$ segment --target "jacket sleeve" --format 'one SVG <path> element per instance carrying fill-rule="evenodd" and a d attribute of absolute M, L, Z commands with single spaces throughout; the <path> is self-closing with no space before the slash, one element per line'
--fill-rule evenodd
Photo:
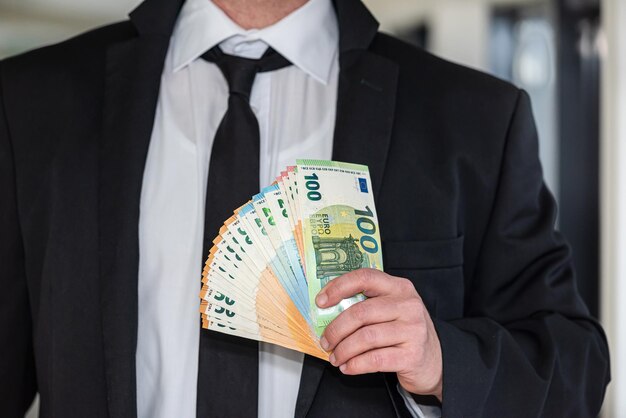
<path fill-rule="evenodd" d="M 23 416 L 31 404 L 37 389 L 33 350 L 32 324 L 25 272 L 25 258 L 17 211 L 15 167 L 13 153 L 4 103 L 5 98 L 2 89 L 2 75 L 0 66 L 0 417 L 14 417 Z"/>
<path fill-rule="evenodd" d="M 497 190 L 488 227 L 484 232 L 474 277 L 467 281 L 466 308 L 464 318 L 447 322 L 435 320 L 443 354 L 443 417 L 595 417 L 599 412 L 609 378 L 609 364 L 607 343 L 601 327 L 592 318 L 577 291 L 568 244 L 554 228 L 556 213 L 555 202 L 543 182 L 541 167 L 538 158 L 538 141 L 528 95 L 521 90 L 510 124 L 502 158 Z"/>

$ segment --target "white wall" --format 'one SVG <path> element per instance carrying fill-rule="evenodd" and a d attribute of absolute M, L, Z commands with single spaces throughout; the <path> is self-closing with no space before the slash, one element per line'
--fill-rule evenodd
<path fill-rule="evenodd" d="M 488 70 L 489 25 L 490 21 L 490 6 L 484 1 L 476 1 L 440 0 L 436 8 L 431 11 L 430 21 L 432 32 L 432 51 L 444 58 L 475 68 L 483 70 Z"/>
<path fill-rule="evenodd" d="M 609 418 L 626 417 L 626 0 L 603 0 L 602 7 L 605 35 L 603 71 L 602 106 L 602 159 L 601 163 L 602 203 L 601 215 L 602 221 L 602 249 L 601 253 L 602 273 L 601 279 L 602 291 L 602 313 L 601 318 L 609 339 L 612 367 L 612 381 L 604 407 L 603 416 Z"/>
<path fill-rule="evenodd" d="M 431 42 L 430 48 L 436 54 L 452 61 L 457 62 L 482 70 L 488 70 L 489 23 L 491 7 L 495 5 L 505 5 L 541 3 L 545 0 L 363 0 L 380 22 L 382 30 L 392 32 L 414 25 L 418 21 L 423 21 L 429 24 Z"/>
<path fill-rule="evenodd" d="M 51 18 L 57 18 L 83 20 L 90 20 L 96 18 L 102 19 L 102 21 L 117 20 L 122 18 L 142 0 L 0 0 L 0 4 L 7 9 L 24 12 L 41 16 L 47 16 Z"/>

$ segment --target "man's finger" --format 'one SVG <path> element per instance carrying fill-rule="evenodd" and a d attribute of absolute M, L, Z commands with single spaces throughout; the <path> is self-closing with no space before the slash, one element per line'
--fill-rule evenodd
<path fill-rule="evenodd" d="M 360 269 L 345 274 L 329 282 L 321 291 L 316 299 L 317 305 L 322 308 L 333 306 L 337 304 L 342 300 L 353 296 L 357 294 L 362 293 L 369 297 L 373 297 L 397 293 L 407 290 L 410 283 L 408 280 L 391 276 L 378 270 L 370 269 Z"/>
<path fill-rule="evenodd" d="M 342 373 L 346 375 L 356 375 L 380 372 L 397 372 L 403 369 L 407 356 L 404 350 L 400 347 L 390 347 L 375 349 L 355 357 L 339 367 Z"/>
<path fill-rule="evenodd" d="M 330 362 L 335 366 L 341 365 L 353 358 L 374 349 L 394 346 L 403 343 L 411 337 L 408 334 L 409 327 L 404 323 L 393 321 L 394 322 L 381 323 L 363 327 L 347 337 L 337 345 L 330 357 Z"/>
<path fill-rule="evenodd" d="M 363 326 L 393 321 L 399 319 L 401 314 L 398 308 L 398 304 L 383 297 L 372 298 L 355 304 L 343 312 L 326 327 L 321 342 L 323 348 L 328 351 L 333 350 L 340 342 Z"/>

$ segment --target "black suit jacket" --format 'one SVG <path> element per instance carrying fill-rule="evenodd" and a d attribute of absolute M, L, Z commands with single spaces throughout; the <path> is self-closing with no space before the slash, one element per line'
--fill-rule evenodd
<path fill-rule="evenodd" d="M 340 79 L 333 159 L 369 165 L 376 196 L 387 272 L 411 279 L 432 315 L 443 349 L 443 416 L 448 417 L 592 417 L 598 413 L 609 377 L 607 345 L 602 330 L 589 314 L 577 292 L 567 243 L 554 229 L 555 205 L 542 180 L 536 137 L 528 96 L 505 82 L 447 62 L 377 32 L 377 23 L 358 0 L 337 0 L 336 7 L 340 24 Z M 0 70 L 0 417 L 23 415 L 37 390 L 41 396 L 42 417 L 131 417 L 136 415 L 135 353 L 137 334 L 138 223 L 140 191 L 164 59 L 181 0 L 148 0 L 132 13 L 130 21 L 104 27 L 65 42 L 3 61 Z M 297 417 L 395 416 L 407 413 L 395 390 L 395 375 L 376 374 L 348 378 L 326 363 L 306 357 L 296 410 Z"/>

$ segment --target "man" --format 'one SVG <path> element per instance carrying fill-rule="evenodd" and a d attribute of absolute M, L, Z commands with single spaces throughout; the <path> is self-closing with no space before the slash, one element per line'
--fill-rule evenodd
<path fill-rule="evenodd" d="M 528 95 L 501 81 L 446 62 L 377 32 L 377 23 L 358 0 L 213 0 L 146 0 L 125 22 L 105 27 L 60 44 L 6 60 L 0 64 L 0 250 L 1 267 L 0 321 L 0 416 L 21 416 L 39 391 L 43 416 L 179 417 L 302 416 L 591 417 L 598 413 L 609 377 L 607 345 L 600 327 L 591 317 L 577 293 L 567 244 L 554 229 L 555 205 L 542 180 Z M 387 273 L 360 270 L 334 280 L 316 299 L 320 307 L 332 306 L 343 298 L 363 291 L 370 299 L 344 312 L 327 329 L 321 343 L 332 353 L 331 364 L 270 346 L 200 330 L 197 310 L 200 267 L 222 214 L 213 192 L 230 180 L 264 184 L 297 157 L 328 158 L 369 165 L 377 204 Z M 237 87 L 222 60 L 264 60 L 275 52 L 284 58 L 282 66 L 252 75 L 244 92 Z M 241 151 L 241 135 L 222 136 L 225 126 L 235 130 L 250 126 L 254 141 Z M 245 123 L 228 123 L 235 109 L 248 115 Z M 233 168 L 243 161 L 256 167 L 245 175 Z M 245 190 L 224 191 L 224 198 L 236 200 Z"/>

